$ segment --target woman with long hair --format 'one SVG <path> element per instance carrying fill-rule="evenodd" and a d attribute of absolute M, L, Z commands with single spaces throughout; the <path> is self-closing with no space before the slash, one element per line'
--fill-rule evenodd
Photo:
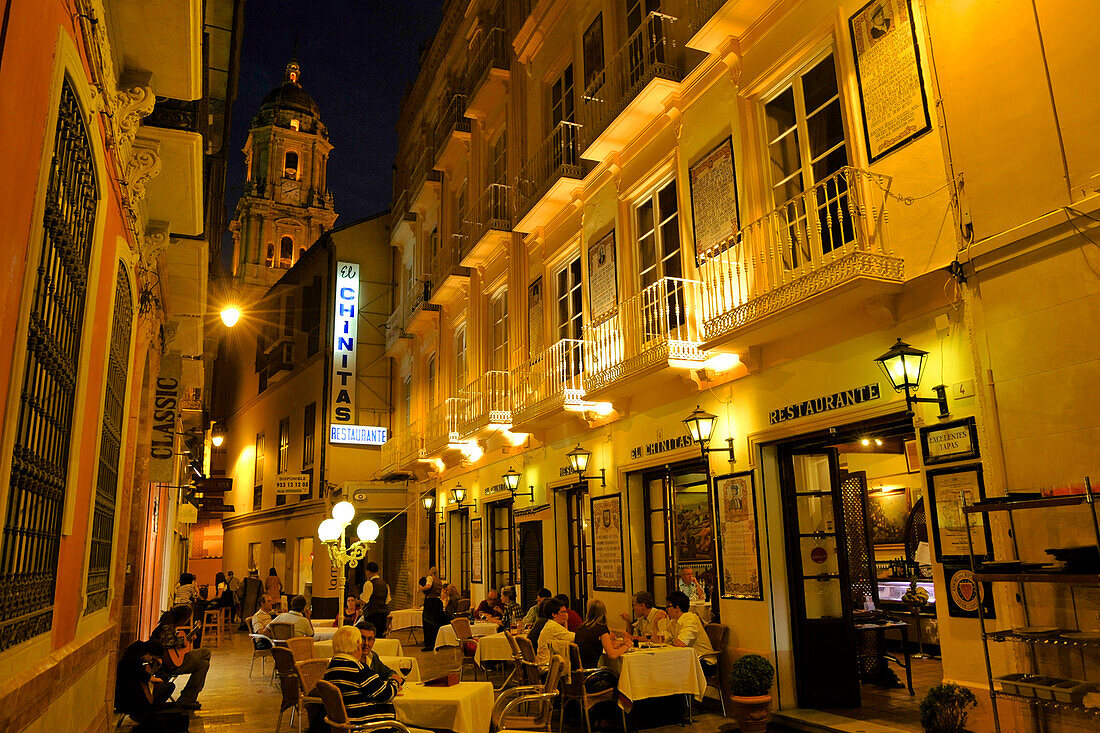
<path fill-rule="evenodd" d="M 599 600 L 591 600 L 587 607 L 586 618 L 576 632 L 575 641 L 579 648 L 583 668 L 592 669 L 598 666 L 602 655 L 605 661 L 611 663 L 604 666 L 618 667 L 617 661 L 631 646 L 611 632 L 607 624 L 605 604 Z"/>
<path fill-rule="evenodd" d="M 268 576 L 265 580 L 265 591 L 275 602 L 280 610 L 283 610 L 282 602 L 283 584 L 276 570 L 273 566 L 269 572 Z"/>

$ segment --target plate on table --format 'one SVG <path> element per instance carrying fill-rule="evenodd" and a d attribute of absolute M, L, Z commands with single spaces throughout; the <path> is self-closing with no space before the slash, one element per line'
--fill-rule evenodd
<path fill-rule="evenodd" d="M 1093 642 L 1100 642 L 1100 632 L 1086 631 L 1067 631 L 1059 634 L 1061 638 L 1074 641 Z"/>
<path fill-rule="evenodd" d="M 1046 626 L 1032 626 L 1013 629 L 1013 633 L 1022 637 L 1042 637 L 1055 635 L 1062 631 L 1059 627 Z"/>

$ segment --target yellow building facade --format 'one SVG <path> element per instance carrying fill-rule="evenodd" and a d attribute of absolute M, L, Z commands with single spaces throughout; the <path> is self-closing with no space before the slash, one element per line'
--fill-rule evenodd
<path fill-rule="evenodd" d="M 398 293 L 385 337 L 392 368 L 392 432 L 377 476 L 409 478 L 422 532 L 409 542 L 411 580 L 433 565 L 477 601 L 491 588 L 515 583 L 526 606 L 541 585 L 568 594 L 582 613 L 584 600 L 602 599 L 613 619 L 630 608 L 630 594 L 649 589 L 661 604 L 684 567 L 701 579 L 711 616 L 729 628 L 729 657 L 757 651 L 777 663 L 776 709 L 859 707 L 861 664 L 852 611 L 899 598 L 910 583 L 890 578 L 892 562 L 934 597 L 934 610 L 909 619 L 942 653 L 942 676 L 979 692 L 978 725 L 994 726 L 988 676 L 1030 669 L 1024 644 L 983 645 L 977 599 L 992 597 L 989 631 L 1040 622 L 1094 630 L 1096 590 L 1020 593 L 1016 583 L 975 583 L 968 557 L 1016 560 L 1004 513 L 989 516 L 990 535 L 970 554 L 961 505 L 1017 489 L 1078 486 L 1097 463 L 1097 390 L 1096 144 L 1086 121 L 1096 113 L 1095 92 L 1075 73 L 1090 43 L 1069 33 L 1097 11 L 1084 3 L 1023 4 L 597 0 L 451 3 L 402 110 L 390 232 Z M 1094 542 L 1089 510 L 1016 517 L 1019 560 L 1045 561 L 1044 548 Z M 875 361 L 899 339 L 927 351 L 919 395 L 943 384 L 948 413 L 904 399 Z M 996 708 L 1002 730 L 1026 729 L 1040 713 L 1065 731 L 1088 723 L 1074 712 L 1040 712 L 1003 697 Z M 697 408 L 717 416 L 708 454 L 688 439 L 683 421 Z M 571 471 L 568 454 L 578 448 L 591 454 L 584 478 Z M 509 470 L 520 474 L 515 495 L 503 486 Z"/>

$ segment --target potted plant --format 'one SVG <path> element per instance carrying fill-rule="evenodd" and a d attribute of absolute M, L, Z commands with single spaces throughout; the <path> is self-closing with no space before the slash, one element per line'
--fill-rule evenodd
<path fill-rule="evenodd" d="M 921 723 L 925 730 L 931 733 L 961 733 L 966 730 L 966 723 L 970 708 L 977 706 L 975 696 L 968 688 L 952 683 L 942 683 L 931 688 L 920 704 Z"/>
<path fill-rule="evenodd" d="M 770 716 L 769 707 L 771 700 L 770 692 L 774 679 L 775 671 L 769 660 L 759 654 L 748 654 L 739 658 L 732 666 L 730 690 L 730 694 L 735 716 L 743 733 L 756 733 L 765 731 Z"/>

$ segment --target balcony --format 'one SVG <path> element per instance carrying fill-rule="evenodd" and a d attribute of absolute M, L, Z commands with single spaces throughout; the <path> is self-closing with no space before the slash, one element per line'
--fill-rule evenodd
<path fill-rule="evenodd" d="M 422 428 L 419 421 L 414 421 L 398 434 L 396 438 L 397 470 L 405 471 L 414 467 L 421 461 L 427 458 L 423 445 Z"/>
<path fill-rule="evenodd" d="M 470 137 L 470 120 L 466 116 L 467 96 L 461 93 L 454 93 L 447 98 L 441 115 L 436 124 L 433 136 L 435 154 L 434 159 L 434 168 L 441 170 L 450 170 L 468 153 Z"/>
<path fill-rule="evenodd" d="M 390 215 L 390 221 L 391 241 L 397 241 L 402 239 L 407 235 L 411 235 L 411 228 L 407 226 L 408 232 L 403 231 L 399 233 L 399 229 L 408 221 L 407 215 L 411 213 L 409 209 L 409 193 L 407 189 L 402 189 L 395 196 Z M 415 214 L 412 214 L 411 221 L 415 221 Z"/>
<path fill-rule="evenodd" d="M 457 450 L 457 444 L 461 442 L 460 426 L 465 413 L 465 402 L 460 398 L 448 398 L 429 412 L 424 433 L 424 455 L 429 458 L 440 457 L 450 448 Z"/>
<path fill-rule="evenodd" d="M 890 254 L 885 241 L 885 200 L 891 184 L 891 177 L 846 167 L 740 230 L 734 238 L 703 255 L 700 270 L 703 287 L 704 349 L 736 353 L 785 337 L 845 328 L 864 315 L 867 303 L 876 298 L 901 292 L 903 280 L 903 260 Z"/>
<path fill-rule="evenodd" d="M 585 391 L 583 376 L 584 341 L 563 338 L 513 371 L 512 378 L 513 432 L 532 432 L 558 417 L 561 411 L 582 409 Z"/>
<path fill-rule="evenodd" d="M 709 53 L 721 50 L 730 37 L 738 39 L 751 27 L 762 18 L 767 11 L 776 4 L 773 0 L 690 0 L 691 5 L 689 10 L 691 39 L 685 44 L 690 48 Z"/>
<path fill-rule="evenodd" d="M 405 320 L 405 332 L 411 336 L 421 336 L 437 325 L 437 315 L 441 310 L 439 305 L 431 302 L 432 292 L 431 278 L 424 278 L 417 281 L 414 289 L 407 301 L 407 314 Z"/>
<path fill-rule="evenodd" d="M 410 204 L 410 209 L 426 210 L 439 200 L 441 182 L 442 178 L 441 174 L 433 169 L 434 151 L 426 135 L 417 152 L 409 178 Z"/>
<path fill-rule="evenodd" d="M 501 184 L 490 184 L 481 195 L 475 205 L 472 221 L 467 222 L 467 230 L 462 253 L 462 265 L 473 268 L 485 264 L 498 250 L 506 247 L 510 239 L 512 227 L 512 187 Z"/>
<path fill-rule="evenodd" d="M 431 302 L 441 306 L 448 303 L 468 287 L 471 273 L 471 269 L 462 265 L 462 249 L 466 239 L 465 234 L 453 234 L 449 245 L 443 245 L 435 254 L 431 264 L 431 281 L 433 285 L 430 296 Z"/>
<path fill-rule="evenodd" d="M 626 300 L 610 313 L 585 328 L 586 370 L 585 382 L 588 398 L 612 399 L 621 390 L 638 391 L 651 390 L 676 374 L 670 367 L 700 367 L 707 356 L 700 346 L 703 333 L 701 312 L 702 282 L 674 278 L 662 278 Z"/>
<path fill-rule="evenodd" d="M 464 418 L 459 426 L 460 435 L 465 439 L 479 438 L 490 430 L 502 428 L 510 428 L 512 424 L 512 401 L 510 373 L 505 371 L 487 371 L 459 392 L 465 406 Z"/>
<path fill-rule="evenodd" d="M 399 456 L 399 448 L 401 440 L 399 436 L 391 433 L 391 437 L 382 445 L 380 452 L 380 462 L 379 466 L 378 477 L 383 477 L 394 473 L 398 470 Z"/>
<path fill-rule="evenodd" d="M 676 18 L 652 11 L 585 91 L 579 112 L 584 134 L 583 158 L 599 162 L 628 144 L 665 112 L 665 99 L 680 89 L 680 81 L 683 77 L 683 68 L 671 38 Z"/>
<path fill-rule="evenodd" d="M 557 125 L 535 151 L 533 156 L 521 171 L 517 185 L 517 205 L 515 231 L 531 232 L 550 221 L 570 201 L 590 166 L 581 160 L 579 152 L 580 138 L 580 126 L 575 123 L 563 121 Z"/>
<path fill-rule="evenodd" d="M 388 318 L 386 323 L 384 355 L 388 357 L 398 358 L 409 344 L 410 338 L 405 329 L 405 311 L 399 306 Z"/>
<path fill-rule="evenodd" d="M 467 85 L 469 96 L 466 115 L 470 117 L 485 117 L 504 101 L 508 86 L 510 64 L 509 51 L 505 30 L 501 28 L 492 28 L 487 33 L 482 44 L 476 53 L 467 78 Z"/>

